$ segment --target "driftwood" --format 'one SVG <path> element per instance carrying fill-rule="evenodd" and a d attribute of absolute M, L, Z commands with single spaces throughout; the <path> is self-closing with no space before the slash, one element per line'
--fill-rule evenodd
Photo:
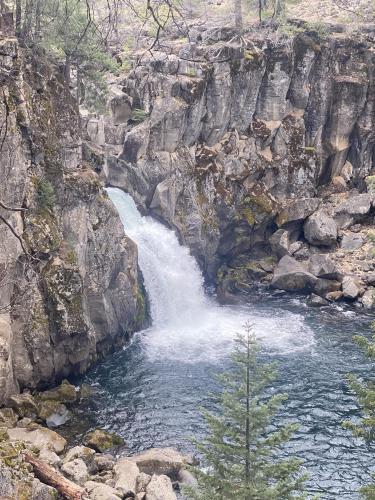
<path fill-rule="evenodd" d="M 43 461 L 26 452 L 24 455 L 24 460 L 32 465 L 36 477 L 46 484 L 53 487 L 67 500 L 82 500 L 83 496 L 85 492 L 83 488 L 70 481 L 52 467 Z"/>

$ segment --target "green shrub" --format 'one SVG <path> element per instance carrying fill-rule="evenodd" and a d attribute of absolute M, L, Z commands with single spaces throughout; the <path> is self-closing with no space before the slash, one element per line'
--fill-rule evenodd
<path fill-rule="evenodd" d="M 42 178 L 38 178 L 36 183 L 37 197 L 38 204 L 41 209 L 45 209 L 52 210 L 56 202 L 56 197 L 55 193 L 54 188 L 50 181 Z"/>
<path fill-rule="evenodd" d="M 148 116 L 148 115 L 144 110 L 137 108 L 135 108 L 132 112 L 131 121 L 134 123 L 138 123 L 136 124 L 143 122 Z"/>

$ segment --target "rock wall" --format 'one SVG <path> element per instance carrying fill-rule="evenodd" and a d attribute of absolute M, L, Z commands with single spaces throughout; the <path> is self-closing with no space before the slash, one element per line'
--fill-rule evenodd
<path fill-rule="evenodd" d="M 190 39 L 163 40 L 163 50 L 142 59 L 131 73 L 118 81 L 109 115 L 101 123 L 101 136 L 108 156 L 101 172 L 108 183 L 130 192 L 142 207 L 178 231 L 183 242 L 191 248 L 209 278 L 224 295 L 247 291 L 260 282 L 271 283 L 276 263 L 286 254 L 291 259 L 289 263 L 308 271 L 310 255 L 330 253 L 340 274 L 352 276 L 361 283 L 358 297 L 365 292 L 373 269 L 370 240 L 374 209 L 372 195 L 367 196 L 365 204 L 358 208 L 357 202 L 372 184 L 375 136 L 374 33 L 371 29 L 350 35 L 330 27 L 324 36 L 300 25 L 294 36 L 283 36 L 269 30 L 253 29 L 241 36 L 230 28 L 207 29 L 201 26 L 190 30 Z M 288 290 L 318 291 L 325 299 L 328 292 L 310 286 L 312 282 L 287 286 Z M 87 120 L 86 140 L 98 143 L 98 132 L 93 133 L 94 121 Z M 348 249 L 345 242 L 354 238 L 363 241 L 358 247 Z M 361 236 L 350 230 L 357 223 Z M 341 282 L 333 290 L 343 294 Z M 283 287 L 279 279 L 273 285 Z"/>
<path fill-rule="evenodd" d="M 145 310 L 142 289 L 139 283 L 136 246 L 125 234 L 118 216 L 90 162 L 83 159 L 78 109 L 57 68 L 18 46 L 16 39 L 0 39 L 0 231 L 0 405 L 10 394 L 26 388 L 49 385 L 70 374 L 83 372 L 98 358 L 126 340 L 144 321 Z"/>

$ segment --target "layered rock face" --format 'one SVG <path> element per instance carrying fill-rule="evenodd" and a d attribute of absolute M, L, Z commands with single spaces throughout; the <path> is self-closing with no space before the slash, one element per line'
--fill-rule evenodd
<path fill-rule="evenodd" d="M 224 293 L 248 290 L 255 283 L 272 280 L 273 270 L 279 259 L 287 255 L 308 273 L 310 255 L 331 253 L 340 273 L 354 275 L 363 283 L 373 266 L 369 261 L 371 246 L 368 237 L 373 221 L 373 195 L 366 193 L 374 169 L 375 103 L 373 35 L 369 32 L 359 36 L 332 32 L 324 37 L 308 30 L 290 38 L 255 30 L 240 37 L 233 29 L 200 29 L 190 30 L 190 40 L 165 41 L 163 52 L 154 52 L 150 58 L 143 58 L 137 67 L 121 83 L 122 89 L 112 101 L 112 115 L 102 122 L 101 142 L 106 145 L 108 157 L 102 173 L 109 184 L 123 188 L 134 196 L 139 205 L 178 231 L 183 242 L 190 247 L 210 279 Z M 363 245 L 349 250 L 346 244 L 353 239 L 351 227 L 359 222 Z M 92 133 L 96 123 L 88 121 L 85 138 L 98 143 L 98 132 Z M 313 289 L 310 278 L 307 285 L 293 288 L 306 291 Z"/>
<path fill-rule="evenodd" d="M 124 341 L 143 322 L 144 302 L 138 275 L 136 246 L 124 233 L 119 217 L 89 162 L 83 160 L 78 109 L 58 70 L 20 49 L 15 39 L 0 40 L 0 188 L 1 214 L 0 267 L 0 404 L 7 400 L 9 395 L 22 389 L 52 384 L 68 374 L 83 372 L 100 356 Z"/>

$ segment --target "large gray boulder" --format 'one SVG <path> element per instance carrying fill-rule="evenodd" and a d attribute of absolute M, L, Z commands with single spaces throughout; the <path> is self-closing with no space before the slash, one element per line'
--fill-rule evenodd
<path fill-rule="evenodd" d="M 314 288 L 318 280 L 313 274 L 309 272 L 305 266 L 290 256 L 283 256 L 275 270 L 271 285 L 274 288 L 290 291 L 297 292 L 297 291 L 304 292 L 312 291 Z"/>
<path fill-rule="evenodd" d="M 292 200 L 288 205 L 281 210 L 277 216 L 276 221 L 279 227 L 281 227 L 289 223 L 294 222 L 301 222 L 314 213 L 318 208 L 320 204 L 320 199 L 316 198 L 302 198 L 300 199 Z"/>
<path fill-rule="evenodd" d="M 279 258 L 289 254 L 289 232 L 283 229 L 279 229 L 274 233 L 271 236 L 269 240 L 273 253 Z"/>
<path fill-rule="evenodd" d="M 136 489 L 137 478 L 140 473 L 140 471 L 136 463 L 126 458 L 122 458 L 114 467 L 115 477 L 115 486 L 117 490 L 122 492 L 124 498 L 135 495 Z"/>
<path fill-rule="evenodd" d="M 369 193 L 364 193 L 353 196 L 349 195 L 348 199 L 343 202 L 336 207 L 335 212 L 335 219 L 337 223 L 340 228 L 345 229 L 349 227 L 355 223 L 361 220 L 370 212 L 372 205 L 374 195 Z"/>
<path fill-rule="evenodd" d="M 305 223 L 304 228 L 304 233 L 305 237 L 310 244 L 318 246 L 331 246 L 336 243 L 337 237 L 338 236 L 336 223 L 334 219 L 321 210 L 321 211 L 316 212 L 309 217 Z"/>
<path fill-rule="evenodd" d="M 61 470 L 63 474 L 74 482 L 80 485 L 84 485 L 87 480 L 89 475 L 87 467 L 84 461 L 80 458 L 76 458 L 72 460 L 63 464 Z"/>
<path fill-rule="evenodd" d="M 85 488 L 88 493 L 91 500 L 120 500 L 123 498 L 119 492 L 110 486 L 108 485 L 93 481 L 87 481 L 85 484 Z"/>
<path fill-rule="evenodd" d="M 320 278 L 331 279 L 336 280 L 340 278 L 340 274 L 335 263 L 328 255 L 324 254 L 314 254 L 309 258 L 308 265 L 308 271 L 315 276 Z"/>
<path fill-rule="evenodd" d="M 359 249 L 364 245 L 365 241 L 364 237 L 360 234 L 359 234 L 348 233 L 343 235 L 342 240 L 340 245 L 342 249 L 347 251 L 348 252 L 354 252 L 354 251 Z"/>
<path fill-rule="evenodd" d="M 361 282 L 358 277 L 352 276 L 345 276 L 343 279 L 342 285 L 342 289 L 344 297 L 348 299 L 353 300 L 355 299 L 363 293 L 363 288 Z"/>
<path fill-rule="evenodd" d="M 371 287 L 367 289 L 360 300 L 364 308 L 368 309 L 372 309 L 374 307 L 375 303 L 375 288 Z"/>
<path fill-rule="evenodd" d="M 176 478 L 181 468 L 185 467 L 188 462 L 188 458 L 172 448 L 152 448 L 129 458 L 132 462 L 136 463 L 140 471 L 150 475 L 155 474 L 163 475 L 164 474 L 173 478 Z"/>
<path fill-rule="evenodd" d="M 35 424 L 27 428 L 15 427 L 17 428 L 7 429 L 8 436 L 10 441 L 19 441 L 24 442 L 26 446 L 31 446 L 41 450 L 45 448 L 53 451 L 58 454 L 63 452 L 67 443 L 65 439 L 54 431 Z"/>
<path fill-rule="evenodd" d="M 330 279 L 319 278 L 317 282 L 314 287 L 314 293 L 322 297 L 327 298 L 327 297 L 330 293 L 340 291 L 341 289 L 341 283 L 338 281 Z"/>
<path fill-rule="evenodd" d="M 169 477 L 165 475 L 153 475 L 150 482 L 146 488 L 146 500 L 176 500 L 177 498 L 175 493 L 174 493 L 171 481 Z"/>

